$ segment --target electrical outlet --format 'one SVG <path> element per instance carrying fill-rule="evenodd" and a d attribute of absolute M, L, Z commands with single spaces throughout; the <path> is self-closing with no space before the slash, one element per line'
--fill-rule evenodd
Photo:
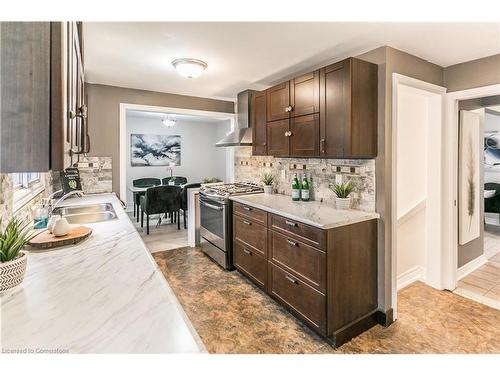
<path fill-rule="evenodd" d="M 286 171 L 287 170 L 283 169 L 281 171 L 281 179 L 285 180 L 286 178 Z"/>
<path fill-rule="evenodd" d="M 338 184 L 342 184 L 342 175 L 340 174 L 336 174 L 335 177 L 335 183 Z"/>

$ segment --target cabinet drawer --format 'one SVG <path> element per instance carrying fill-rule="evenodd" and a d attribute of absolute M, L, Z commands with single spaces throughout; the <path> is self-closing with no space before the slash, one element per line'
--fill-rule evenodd
<path fill-rule="evenodd" d="M 273 214 L 270 217 L 270 228 L 279 232 L 285 235 L 294 237 L 299 240 L 311 246 L 317 247 L 322 250 L 326 250 L 326 231 L 314 227 L 297 221 Z"/>
<path fill-rule="evenodd" d="M 244 218 L 237 215 L 233 215 L 233 239 L 238 241 L 251 250 L 266 258 L 267 258 L 267 228 L 249 219 Z"/>
<path fill-rule="evenodd" d="M 234 263 L 237 269 L 253 280 L 258 286 L 265 290 L 267 285 L 267 260 L 254 251 L 244 245 L 238 241 L 234 241 L 233 247 L 234 253 Z"/>
<path fill-rule="evenodd" d="M 233 212 L 237 214 L 251 219 L 263 225 L 267 225 L 267 212 L 247 205 L 236 202 L 233 202 Z"/>
<path fill-rule="evenodd" d="M 271 260 L 286 270 L 323 292 L 325 292 L 326 277 L 325 274 L 326 261 L 325 263 L 326 256 L 325 252 L 312 247 L 302 242 L 270 230 L 269 235 L 271 236 L 270 247 Z"/>
<path fill-rule="evenodd" d="M 326 328 L 326 299 L 324 295 L 279 267 L 269 262 L 270 272 L 270 294 L 277 299 L 289 307 L 320 332 L 325 334 Z"/>

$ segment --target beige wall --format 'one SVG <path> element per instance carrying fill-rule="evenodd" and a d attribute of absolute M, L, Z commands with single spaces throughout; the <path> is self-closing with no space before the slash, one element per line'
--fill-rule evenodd
<path fill-rule="evenodd" d="M 451 66 L 444 69 L 444 81 L 449 92 L 491 85 L 500 83 L 500 54 L 491 56 L 467 62 Z"/>
<path fill-rule="evenodd" d="M 120 103 L 136 104 L 179 108 L 201 110 L 230 113 L 234 113 L 234 102 L 211 99 L 163 93 L 95 84 L 87 84 L 89 123 L 89 132 L 91 140 L 91 147 L 90 156 L 111 156 L 114 164 L 113 173 L 113 191 L 118 195 L 120 191 L 119 148 L 119 114 Z"/>

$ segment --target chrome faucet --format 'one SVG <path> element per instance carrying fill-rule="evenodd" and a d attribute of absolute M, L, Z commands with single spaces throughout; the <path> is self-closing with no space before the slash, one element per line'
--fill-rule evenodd
<path fill-rule="evenodd" d="M 71 191 L 64 195 L 60 198 L 58 200 L 53 206 L 51 203 L 51 198 L 49 201 L 49 208 L 50 206 L 49 212 L 49 216 L 51 216 L 52 215 L 54 210 L 57 208 L 60 203 L 69 197 L 73 195 L 80 194 L 78 195 L 84 196 L 84 192 L 81 190 L 73 190 L 75 191 Z M 60 191 L 57 192 L 52 194 L 51 196 L 52 196 Z"/>

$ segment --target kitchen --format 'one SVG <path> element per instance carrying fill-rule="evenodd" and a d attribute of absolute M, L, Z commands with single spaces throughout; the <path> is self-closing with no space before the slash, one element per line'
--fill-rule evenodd
<path fill-rule="evenodd" d="M 417 281 L 398 292 L 398 306 L 393 305 L 390 242 L 391 198 L 390 128 L 392 71 L 419 79 L 436 74 L 442 82 L 447 69 L 419 57 L 413 50 L 403 51 L 380 43 L 312 59 L 310 50 L 303 52 L 301 66 L 259 65 L 261 79 L 237 82 L 230 72 L 220 73 L 220 63 L 201 44 L 198 55 L 181 55 L 168 61 L 167 79 L 160 80 L 154 69 L 142 71 L 143 77 L 134 76 L 139 61 L 155 54 L 152 48 L 137 57 L 140 46 L 155 35 L 170 35 L 171 48 L 204 34 L 207 46 L 218 39 L 205 24 L 57 22 L 1 22 L 0 37 L 2 71 L 0 104 L 0 235 L 19 232 L 21 255 L 11 259 L 16 269 L 1 295 L 2 328 L 1 341 L 3 353 L 36 352 L 42 348 L 51 353 L 202 353 L 235 354 L 431 353 L 497 352 L 495 326 L 497 311 Z M 188 143 L 196 137 L 183 132 L 173 149 L 152 158 L 153 152 L 139 155 L 132 141 L 141 145 L 150 141 L 135 134 L 171 136 L 181 134 L 182 120 L 170 131 L 148 130 L 136 118 L 136 129 L 128 131 L 130 111 L 147 112 L 159 130 L 169 120 L 187 117 L 200 128 L 214 126 L 210 136 L 195 130 L 207 149 Z M 450 311 L 441 305 L 449 299 L 449 305 L 470 307 L 491 331 L 488 335 L 454 334 L 449 341 L 438 339 L 434 333 Z M 134 178 L 167 178 L 190 174 L 188 179 L 178 184 L 169 180 L 140 187 L 130 184 Z M 498 60 L 496 46 L 459 63 Z M 196 162 L 187 157 L 189 152 L 198 153 L 198 158 L 218 168 L 194 173 Z M 256 25 L 219 25 L 233 31 L 239 39 Z M 175 191 L 178 206 L 161 205 L 163 192 Z M 20 227 L 22 221 L 42 226 L 35 237 Z M 329 30 L 330 25 L 306 25 L 311 36 Z M 266 31 L 280 34 L 280 29 L 293 26 L 267 24 Z M 144 175 L 133 175 L 135 163 L 143 163 Z M 223 177 L 217 182 L 201 181 L 216 174 Z M 168 157 L 168 164 L 145 165 Z M 184 235 L 182 245 L 166 246 Z M 475 347 L 466 344 L 472 338 L 483 344 Z M 458 316 L 460 324 L 469 324 L 465 316 Z M 157 233 L 163 233 L 160 240 L 149 241 Z M 228 80 L 213 88 L 216 79 Z M 127 46 L 129 55 L 117 54 Z M 436 318 L 431 322 L 425 319 L 427 313 Z M 153 149 L 153 140 L 144 149 Z"/>

